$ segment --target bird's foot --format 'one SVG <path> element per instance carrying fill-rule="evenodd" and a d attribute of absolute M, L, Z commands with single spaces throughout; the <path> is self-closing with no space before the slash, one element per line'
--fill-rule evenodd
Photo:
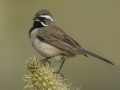
<path fill-rule="evenodd" d="M 44 58 L 46 59 L 40 60 L 42 66 L 43 64 L 45 67 L 47 62 L 50 68 L 51 65 L 51 62 L 49 61 L 47 60 L 49 59 Z"/>
<path fill-rule="evenodd" d="M 64 75 L 61 73 L 60 74 L 60 70 L 56 71 L 58 72 L 53 72 L 54 74 L 59 75 L 60 75 L 61 78 L 64 79 Z"/>

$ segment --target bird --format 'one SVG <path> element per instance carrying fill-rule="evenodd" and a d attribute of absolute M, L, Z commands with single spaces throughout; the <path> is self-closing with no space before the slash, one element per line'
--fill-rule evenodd
<path fill-rule="evenodd" d="M 53 17 L 50 11 L 45 9 L 41 9 L 43 10 L 39 10 L 35 15 L 33 19 L 33 25 L 29 31 L 29 37 L 32 45 L 35 50 L 40 54 L 46 58 L 40 61 L 43 61 L 45 64 L 45 62 L 49 62 L 50 64 L 49 59 L 54 59 L 62 62 L 58 71 L 59 74 L 60 72 L 62 67 L 66 59 L 71 57 L 75 57 L 77 55 L 83 55 L 87 57 L 88 57 L 88 55 L 92 56 L 99 59 L 100 60 L 104 61 L 112 65 L 114 64 L 110 61 L 98 55 L 86 50 L 79 45 L 78 42 L 77 42 L 62 30 L 62 29 L 55 25 L 55 23 L 53 19 Z"/>

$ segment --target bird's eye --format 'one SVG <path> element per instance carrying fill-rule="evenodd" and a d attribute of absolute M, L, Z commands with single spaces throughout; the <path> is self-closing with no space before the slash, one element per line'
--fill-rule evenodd
<path fill-rule="evenodd" d="M 46 21 L 46 18 L 44 17 L 42 17 L 42 21 Z"/>

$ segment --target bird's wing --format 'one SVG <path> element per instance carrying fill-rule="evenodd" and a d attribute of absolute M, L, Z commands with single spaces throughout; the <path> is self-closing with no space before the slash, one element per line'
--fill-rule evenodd
<path fill-rule="evenodd" d="M 62 30 L 59 28 L 55 26 L 51 26 L 47 27 L 44 27 L 38 30 L 38 33 L 37 38 L 51 45 L 61 49 L 75 53 L 80 53 L 80 49 L 83 49 L 80 45 L 69 36 Z"/>

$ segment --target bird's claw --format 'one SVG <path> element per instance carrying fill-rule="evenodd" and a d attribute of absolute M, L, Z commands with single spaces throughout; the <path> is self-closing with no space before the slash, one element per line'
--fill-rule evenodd
<path fill-rule="evenodd" d="M 61 76 L 63 80 L 64 78 L 64 76 L 61 72 L 60 74 L 60 70 L 56 71 L 58 72 L 52 72 L 55 74 L 60 75 L 60 78 Z"/>
<path fill-rule="evenodd" d="M 42 66 L 44 64 L 45 67 L 47 61 L 48 64 L 50 68 L 51 65 L 51 62 L 47 60 L 43 59 L 44 60 L 40 60 Z"/>

